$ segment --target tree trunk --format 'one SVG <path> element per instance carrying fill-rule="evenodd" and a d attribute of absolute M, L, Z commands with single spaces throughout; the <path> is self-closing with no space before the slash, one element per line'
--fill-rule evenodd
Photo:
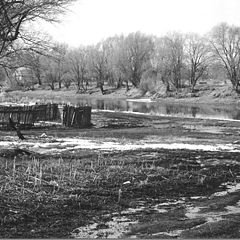
<path fill-rule="evenodd" d="M 88 80 L 86 79 L 85 83 L 85 87 L 86 91 L 87 91 L 89 84 Z"/>
<path fill-rule="evenodd" d="M 129 85 L 127 80 L 126 82 L 126 91 L 129 91 L 130 90 Z"/>
<path fill-rule="evenodd" d="M 41 87 L 42 83 L 41 76 L 40 72 L 37 72 L 36 75 L 38 82 L 38 83 Z"/>
<path fill-rule="evenodd" d="M 99 87 L 101 91 L 102 95 L 104 95 L 105 91 L 104 93 L 103 85 L 101 84 L 100 83 Z"/>
<path fill-rule="evenodd" d="M 169 91 L 170 93 L 170 86 L 168 82 L 166 82 L 166 95 Z"/>
<path fill-rule="evenodd" d="M 83 82 L 82 85 L 81 85 L 84 92 L 86 92 L 86 89 Z"/>
<path fill-rule="evenodd" d="M 122 81 L 121 77 L 119 77 L 117 83 L 116 89 L 120 89 L 118 88 L 122 87 Z"/>
<path fill-rule="evenodd" d="M 237 80 L 237 83 L 236 83 L 234 88 L 236 93 L 240 94 L 239 93 L 239 82 Z"/>
<path fill-rule="evenodd" d="M 50 84 L 49 85 L 52 91 L 53 89 L 54 91 L 54 83 Z"/>
<path fill-rule="evenodd" d="M 192 84 L 191 87 L 191 93 L 194 93 L 195 91 L 195 84 Z"/>

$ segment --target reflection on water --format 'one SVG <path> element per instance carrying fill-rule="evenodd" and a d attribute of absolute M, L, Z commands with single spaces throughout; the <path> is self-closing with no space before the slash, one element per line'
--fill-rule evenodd
<path fill-rule="evenodd" d="M 226 106 L 225 108 L 221 106 L 205 105 L 199 105 L 191 106 L 187 104 L 165 103 L 159 101 L 153 102 L 147 102 L 126 100 L 112 99 L 98 99 L 92 98 L 94 99 L 81 98 L 83 99 L 78 99 L 71 102 L 75 104 L 92 106 L 93 109 L 101 110 L 124 111 L 149 114 L 156 115 L 181 116 L 199 118 L 208 118 L 225 119 L 229 119 L 240 120 L 240 108 L 234 105 L 230 107 Z"/>
<path fill-rule="evenodd" d="M 180 116 L 198 118 L 208 118 L 221 119 L 236 120 L 240 120 L 240 107 L 235 104 L 229 105 L 224 107 L 219 105 L 199 104 L 191 105 L 187 103 L 183 103 L 179 104 L 175 103 L 169 103 L 158 101 L 151 102 L 151 101 L 136 100 L 114 99 L 109 99 L 85 98 L 81 96 L 76 96 L 63 97 L 65 98 L 63 100 L 61 96 L 57 97 L 55 95 L 52 99 L 46 98 L 41 99 L 42 102 L 47 102 L 51 101 L 57 103 L 70 103 L 75 105 L 86 106 L 84 105 L 92 106 L 92 109 L 102 110 L 121 111 L 134 112 L 155 115 Z M 37 101 L 33 97 L 32 102 Z M 29 98 L 25 101 L 29 103 Z"/>

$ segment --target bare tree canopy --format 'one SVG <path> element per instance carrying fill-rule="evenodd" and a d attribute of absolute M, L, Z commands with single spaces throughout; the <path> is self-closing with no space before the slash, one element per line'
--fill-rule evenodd
<path fill-rule="evenodd" d="M 240 77 L 240 28 L 235 26 L 231 26 L 225 23 L 223 23 L 213 28 L 212 33 L 211 31 L 210 41 L 213 49 L 213 53 L 216 58 L 223 66 L 226 70 L 229 78 L 232 84 L 234 90 L 237 92 L 239 91 Z"/>
<path fill-rule="evenodd" d="M 161 75 L 161 79 L 169 91 L 171 85 L 171 88 L 177 89 L 181 87 L 180 80 L 181 82 L 181 74 L 183 66 L 184 51 L 184 47 L 185 41 L 182 35 L 178 33 L 171 33 L 166 36 L 159 39 L 155 39 L 155 49 L 154 53 L 152 57 L 152 63 L 156 71 Z"/>
<path fill-rule="evenodd" d="M 151 55 L 154 49 L 154 44 L 152 38 L 139 32 L 135 32 L 137 33 L 132 33 L 127 36 L 121 43 L 118 62 L 120 68 L 123 74 L 125 74 L 129 79 L 133 85 L 133 86 L 138 87 L 143 73 L 149 68 Z"/>
<path fill-rule="evenodd" d="M 77 92 L 81 92 L 82 89 L 85 92 L 87 90 L 88 80 L 87 73 L 88 75 L 88 62 L 89 56 L 88 49 L 85 47 L 80 47 L 78 48 L 73 50 L 73 49 L 68 52 L 68 58 L 69 70 L 72 76 L 72 78 L 75 83 L 77 87 Z"/>
<path fill-rule="evenodd" d="M 57 21 L 56 16 L 61 13 L 65 11 L 67 6 L 75 0 L 1 0 L 0 3 L 0 53 L 2 53 L 7 47 L 9 43 L 11 43 L 17 39 L 21 33 L 23 24 L 27 22 L 33 21 L 39 19 L 41 19 L 50 22 Z"/>
<path fill-rule="evenodd" d="M 207 70 L 208 67 L 210 63 L 210 50 L 206 39 L 196 34 L 188 34 L 186 37 L 185 49 L 186 55 L 186 61 L 188 68 L 189 77 L 189 81 L 191 88 L 192 92 L 193 92 L 197 82 L 204 74 Z"/>

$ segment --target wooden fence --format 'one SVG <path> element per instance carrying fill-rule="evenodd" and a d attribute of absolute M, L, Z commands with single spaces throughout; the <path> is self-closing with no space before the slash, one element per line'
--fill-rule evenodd
<path fill-rule="evenodd" d="M 33 126 L 34 124 L 34 113 L 32 110 L 31 106 L 23 106 L 25 107 L 19 106 L 6 106 L 8 107 L 2 106 L 0 108 L 0 127 L 4 129 L 10 129 L 9 123 L 9 119 L 11 116 L 12 121 L 18 125 L 21 125 L 22 128 L 29 128 Z"/>
<path fill-rule="evenodd" d="M 65 105 L 63 108 L 63 125 L 70 127 L 80 128 L 87 127 L 91 126 L 91 107 L 87 106 L 83 107 L 76 107 L 68 105 Z"/>
<path fill-rule="evenodd" d="M 37 120 L 38 121 L 51 121 L 61 119 L 60 112 L 57 104 L 49 104 L 41 105 L 35 104 L 37 105 L 27 106 L 0 106 L 0 127 L 3 129 L 10 129 L 9 122 L 9 120 L 10 116 L 12 120 L 16 125 L 21 126 L 22 129 L 31 128 Z"/>
<path fill-rule="evenodd" d="M 35 121 L 49 121 L 60 120 L 61 118 L 60 112 L 58 106 L 58 104 L 44 104 L 39 105 L 37 104 L 33 106 L 34 115 Z"/>
<path fill-rule="evenodd" d="M 34 123 L 38 121 L 52 121 L 61 119 L 61 115 L 57 104 L 38 104 L 30 106 L 0 106 L 0 129 L 10 129 L 9 120 L 10 116 L 14 123 L 22 129 L 25 129 L 33 127 Z M 62 122 L 64 126 L 78 128 L 87 127 L 91 126 L 91 107 L 77 107 L 66 105 L 63 108 L 63 115 Z"/>

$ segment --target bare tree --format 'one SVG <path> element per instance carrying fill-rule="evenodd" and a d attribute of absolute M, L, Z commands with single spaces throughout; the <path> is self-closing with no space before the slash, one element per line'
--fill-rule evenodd
<path fill-rule="evenodd" d="M 67 5 L 75 0 L 0 0 L 0 37 L 2 44 L 16 40 L 19 36 L 22 30 L 22 25 L 26 22 L 33 21 L 37 19 L 42 19 L 46 21 L 53 22 L 57 21 L 56 15 L 65 11 Z M 4 46 L 1 47 L 4 48 Z"/>
<path fill-rule="evenodd" d="M 31 68 L 37 80 L 39 85 L 42 85 L 42 81 L 43 67 L 42 60 L 43 62 L 43 56 L 35 52 L 29 51 L 27 54 L 25 61 L 27 61 L 26 64 L 27 66 Z"/>
<path fill-rule="evenodd" d="M 88 64 L 89 52 L 87 48 L 85 47 L 80 47 L 76 49 L 72 49 L 68 54 L 68 60 L 70 72 L 72 76 L 74 82 L 76 83 L 77 87 L 77 92 L 81 92 L 81 88 L 84 92 L 87 90 L 88 82 L 88 75 L 87 77 L 88 71 Z"/>
<path fill-rule="evenodd" d="M 178 33 L 173 33 L 171 34 L 170 34 L 164 38 L 166 49 L 167 47 L 167 55 L 169 59 L 168 60 L 170 64 L 171 73 L 170 71 L 171 77 L 170 77 L 172 85 L 177 89 L 179 89 L 181 86 L 181 73 L 183 65 L 184 49 L 183 50 L 184 44 L 184 39 L 182 35 Z"/>
<path fill-rule="evenodd" d="M 152 53 L 154 46 L 152 39 L 152 38 L 138 32 L 130 34 L 126 37 L 126 38 L 123 43 L 123 47 L 122 52 L 123 54 L 120 59 L 120 65 L 123 72 L 129 78 L 133 85 L 133 86 L 138 87 L 143 73 L 149 68 L 150 64 L 150 57 Z"/>
<path fill-rule="evenodd" d="M 43 69 L 43 74 L 44 84 L 46 84 L 52 89 L 50 90 L 54 90 L 56 86 L 57 83 L 60 90 L 64 81 L 65 75 L 68 79 L 68 73 L 69 71 L 66 59 L 67 49 L 67 45 L 63 44 L 55 43 L 53 49 L 49 52 L 49 56 L 44 56 L 44 60 L 42 61 L 43 65 L 42 67 Z"/>
<path fill-rule="evenodd" d="M 55 88 L 55 83 L 57 83 L 57 75 L 54 69 L 50 67 L 46 73 L 45 72 L 45 77 L 47 84 L 51 89 L 52 90 L 56 89 Z"/>
<path fill-rule="evenodd" d="M 61 89 L 63 80 L 64 80 L 64 75 L 67 74 L 68 70 L 67 61 L 67 57 L 68 47 L 66 44 L 56 43 L 55 42 L 53 49 L 53 50 L 51 53 L 51 57 L 53 61 L 52 66 L 54 70 L 56 78 L 56 80 L 58 83 L 59 89 Z"/>
<path fill-rule="evenodd" d="M 37 79 L 39 85 L 42 85 L 43 79 L 43 75 L 46 67 L 44 63 L 47 59 L 46 56 L 48 56 L 48 54 L 43 52 L 39 49 L 37 50 L 30 47 L 27 47 L 21 51 L 16 51 L 15 54 L 15 58 L 17 59 L 18 63 L 17 65 L 20 67 L 25 67 L 32 70 L 33 73 L 35 78 Z"/>
<path fill-rule="evenodd" d="M 206 39 L 203 38 L 196 34 L 189 34 L 186 36 L 185 47 L 186 61 L 189 77 L 189 81 L 191 89 L 192 93 L 193 92 L 197 82 L 206 72 L 209 65 L 210 55 L 210 50 L 208 45 Z"/>
<path fill-rule="evenodd" d="M 106 52 L 103 46 L 103 44 L 102 42 L 98 44 L 97 45 L 90 48 L 90 58 L 89 66 L 90 70 L 92 73 L 93 78 L 95 78 L 97 83 L 97 87 L 99 87 L 103 95 L 104 93 L 104 87 L 103 89 L 104 83 L 105 78 L 106 80 L 107 68 L 107 61 Z"/>
<path fill-rule="evenodd" d="M 127 92 L 129 89 L 129 82 L 131 77 L 130 74 L 128 60 L 128 56 L 125 44 L 125 39 L 123 35 L 122 36 L 116 37 L 115 40 L 115 44 L 113 54 L 112 63 L 117 81 L 117 87 L 121 87 L 123 85 L 123 81 L 126 85 Z"/>
<path fill-rule="evenodd" d="M 158 72 L 163 83 L 166 87 L 167 92 L 173 89 L 175 90 L 181 87 L 181 78 L 183 65 L 184 53 L 184 39 L 182 35 L 177 33 L 173 33 L 161 38 L 155 38 L 154 43 L 155 48 L 151 58 L 151 64 L 153 68 Z"/>
<path fill-rule="evenodd" d="M 215 26 L 212 30 L 210 37 L 210 41 L 215 58 L 223 65 L 232 84 L 233 88 L 236 92 L 239 92 L 240 70 L 240 28 L 235 26 L 231 26 L 225 23 L 222 23 L 222 24 Z"/>
<path fill-rule="evenodd" d="M 3 86 L 6 80 L 6 73 L 4 69 L 4 67 L 3 69 L 0 65 L 0 87 L 4 87 Z"/>
<path fill-rule="evenodd" d="M 15 52 L 13 48 L 12 43 L 16 41 L 20 37 L 24 37 L 24 26 L 28 23 L 40 19 L 50 22 L 56 22 L 57 20 L 56 16 L 61 13 L 65 11 L 67 6 L 75 0 L 1 0 L 0 3 L 0 60 L 8 57 Z M 4 66 L 5 61 L 2 65 Z"/>
<path fill-rule="evenodd" d="M 154 51 L 151 57 L 151 65 L 154 71 L 155 70 L 160 76 L 160 78 L 162 82 L 166 87 L 166 92 L 170 91 L 170 87 L 171 81 L 170 82 L 171 74 L 171 60 L 170 53 L 166 45 L 166 43 L 165 38 L 155 38 L 154 43 Z"/>
<path fill-rule="evenodd" d="M 116 37 L 110 37 L 103 41 L 102 46 L 103 50 L 104 49 L 106 60 L 106 80 L 109 86 L 114 86 L 115 84 L 118 80 L 118 75 L 117 68 L 115 60 L 115 56 L 117 51 L 118 45 L 118 41 L 119 37 L 115 36 Z"/>

